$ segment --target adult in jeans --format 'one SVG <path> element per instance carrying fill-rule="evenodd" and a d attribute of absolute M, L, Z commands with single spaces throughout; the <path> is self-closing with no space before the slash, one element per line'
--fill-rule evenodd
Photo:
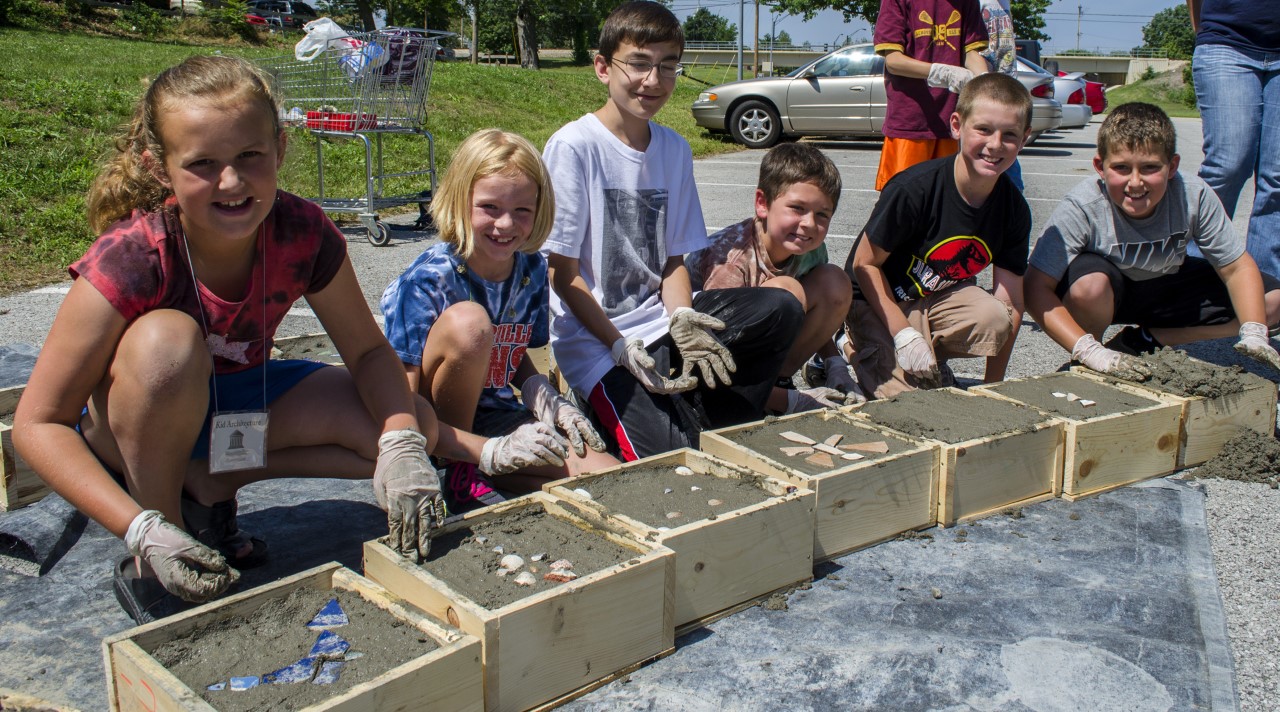
<path fill-rule="evenodd" d="M 1248 0 L 1186 0 L 1197 36 L 1192 66 L 1198 104 L 1202 115 L 1205 159 L 1198 174 L 1216 193 L 1229 216 L 1234 217 L 1239 194 L 1247 179 L 1255 175 L 1255 195 L 1247 236 L 1247 249 L 1263 273 L 1280 276 L 1280 13 Z"/>

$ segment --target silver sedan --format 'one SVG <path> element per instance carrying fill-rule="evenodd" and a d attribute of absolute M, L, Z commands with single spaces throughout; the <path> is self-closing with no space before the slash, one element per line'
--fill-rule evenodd
<path fill-rule="evenodd" d="M 843 47 L 783 76 L 749 79 L 716 86 L 701 93 L 691 108 L 696 124 L 715 132 L 729 132 L 735 141 L 752 148 L 768 148 L 786 136 L 863 137 L 880 138 L 887 98 L 883 79 L 884 59 L 875 53 L 871 42 Z M 1062 122 L 1062 106 L 1052 98 L 1052 79 L 1029 72 L 1018 72 L 1017 77 L 1033 95 L 1032 140 L 1043 132 L 1057 127 Z"/>

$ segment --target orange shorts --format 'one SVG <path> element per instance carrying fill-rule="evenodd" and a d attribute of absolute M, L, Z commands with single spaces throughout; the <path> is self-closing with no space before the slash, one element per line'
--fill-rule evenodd
<path fill-rule="evenodd" d="M 912 166 L 925 161 L 955 154 L 958 150 L 958 142 L 953 139 L 914 139 L 885 137 L 882 149 L 875 187 L 877 191 L 882 190 L 885 184 L 896 174 Z"/>

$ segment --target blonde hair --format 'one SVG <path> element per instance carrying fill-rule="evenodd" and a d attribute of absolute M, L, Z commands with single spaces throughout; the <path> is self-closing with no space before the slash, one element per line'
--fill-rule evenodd
<path fill-rule="evenodd" d="M 171 193 L 152 172 L 152 168 L 163 169 L 164 155 L 161 130 L 166 111 L 180 102 L 211 100 L 230 103 L 241 101 L 258 102 L 271 118 L 274 136 L 280 132 L 278 106 L 267 76 L 251 63 L 242 59 L 220 56 L 193 56 L 157 75 L 135 107 L 132 119 L 115 142 L 116 154 L 107 161 L 90 188 L 87 209 L 90 227 L 99 233 L 113 223 L 130 215 L 135 209 L 158 210 Z M 143 158 L 147 152 L 156 164 L 150 166 Z"/>
<path fill-rule="evenodd" d="M 480 179 L 498 175 L 510 176 L 524 175 L 538 187 L 535 217 L 530 235 L 518 251 L 531 254 L 539 250 L 551 232 L 555 209 L 554 195 L 550 177 L 538 151 L 528 140 L 517 134 L 495 129 L 485 129 L 472 134 L 456 150 L 430 204 L 430 213 L 438 229 L 440 240 L 452 245 L 463 260 L 471 258 L 474 247 L 474 237 L 471 217 L 473 186 Z"/>
<path fill-rule="evenodd" d="M 968 120 L 971 115 L 978 100 L 987 100 L 1001 105 L 1017 113 L 1025 131 L 1030 128 L 1033 108 L 1032 98 L 1027 89 L 1013 77 L 999 72 L 989 72 L 978 76 L 969 81 L 961 92 L 957 101 L 956 110 L 962 121 Z"/>

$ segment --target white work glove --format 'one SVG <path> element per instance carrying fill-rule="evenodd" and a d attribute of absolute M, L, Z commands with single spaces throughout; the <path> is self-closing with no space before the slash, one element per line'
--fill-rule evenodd
<path fill-rule="evenodd" d="M 725 386 L 731 385 L 730 374 L 737 370 L 731 352 L 713 336 L 711 332 L 725 329 L 725 322 L 687 307 L 680 307 L 670 316 L 669 331 L 683 360 L 682 377 L 691 375 L 696 366 L 703 382 L 710 388 L 716 388 L 716 377 Z"/>
<path fill-rule="evenodd" d="M 867 398 L 854 379 L 849 364 L 842 355 L 839 354 L 823 358 L 823 364 L 825 375 L 825 386 L 843 393 L 847 404 L 852 405 L 865 402 Z"/>
<path fill-rule="evenodd" d="M 1265 324 L 1254 322 L 1243 322 L 1239 330 L 1239 340 L 1233 347 L 1239 352 L 1269 366 L 1273 369 L 1280 371 L 1280 356 L 1270 342 L 1268 328 Z"/>
<path fill-rule="evenodd" d="M 1090 334 L 1086 334 L 1078 339 L 1072 350 L 1072 357 L 1086 367 L 1100 373 L 1124 380 L 1137 381 L 1147 380 L 1152 374 L 1151 367 L 1140 358 L 1109 349 L 1102 345 Z"/>
<path fill-rule="evenodd" d="M 154 571 L 164 589 L 188 602 L 203 603 L 218 596 L 239 579 L 240 573 L 230 566 L 219 552 L 201 543 L 185 531 L 169 522 L 156 510 L 144 510 L 131 522 L 124 539 L 130 553 L 146 562 Z"/>
<path fill-rule="evenodd" d="M 851 403 L 847 399 L 846 394 L 834 389 L 820 386 L 811 388 L 792 390 L 787 390 L 787 405 L 784 414 L 789 414 L 826 408 L 835 409 Z"/>
<path fill-rule="evenodd" d="M 562 466 L 568 453 L 568 442 L 554 431 L 554 427 L 541 422 L 523 424 L 508 435 L 487 440 L 483 447 L 478 468 L 488 475 L 501 475 L 528 468 L 546 465 Z"/>
<path fill-rule="evenodd" d="M 431 532 L 443 524 L 447 514 L 438 475 L 428 459 L 426 451 L 427 438 L 417 431 L 405 429 L 386 432 L 378 440 L 379 450 L 373 480 L 373 489 L 379 505 L 387 512 L 389 533 L 386 541 L 393 550 L 416 563 L 421 563 L 429 553 Z"/>
<path fill-rule="evenodd" d="M 921 333 L 909 325 L 894 336 L 895 356 L 899 367 L 925 385 L 931 387 L 941 383 L 941 378 L 935 355 L 930 346 Z"/>
<path fill-rule="evenodd" d="M 650 392 L 660 394 L 673 394 L 691 390 L 697 387 L 697 378 L 689 374 L 682 374 L 679 378 L 671 379 L 657 372 L 655 361 L 647 351 L 641 338 L 628 341 L 622 336 L 612 344 L 611 353 L 615 364 L 625 368 Z"/>
<path fill-rule="evenodd" d="M 926 80 L 929 86 L 939 88 L 945 88 L 954 93 L 958 94 L 975 75 L 965 67 L 940 63 L 932 63 Z"/>
<path fill-rule="evenodd" d="M 544 375 L 538 374 L 528 378 L 521 387 L 521 396 L 526 407 L 540 422 L 557 429 L 566 436 L 574 452 L 580 457 L 585 456 L 588 445 L 592 450 L 603 452 L 606 446 L 585 415 L 571 403 L 559 394 Z"/>

